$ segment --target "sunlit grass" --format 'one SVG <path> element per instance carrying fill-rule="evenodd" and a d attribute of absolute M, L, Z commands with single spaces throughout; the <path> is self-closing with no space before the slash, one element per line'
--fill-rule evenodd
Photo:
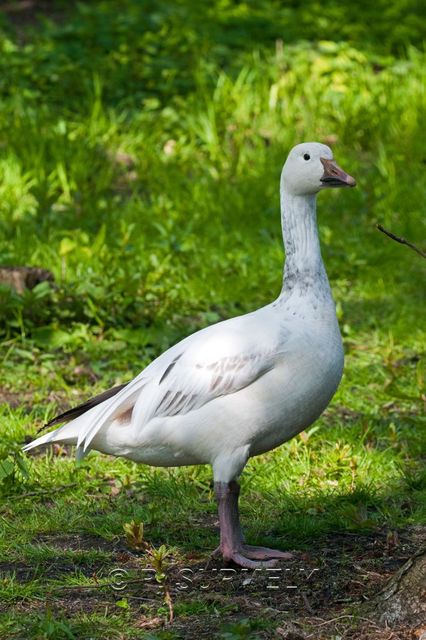
<path fill-rule="evenodd" d="M 408 0 L 403 6 L 345 7 L 343 21 L 340 5 L 308 2 L 296 10 L 268 1 L 250 9 L 245 3 L 220 3 L 193 10 L 185 1 L 172 7 L 124 1 L 119 16 L 111 3 L 57 4 L 63 18 L 16 34 L 7 23 L 0 31 L 0 264 L 37 265 L 53 271 L 55 287 L 44 283 L 21 295 L 0 286 L 0 354 L 2 406 L 0 444 L 0 583 L 3 602 L 11 606 L 0 620 L 0 636 L 15 638 L 174 638 L 174 631 L 148 631 L 133 625 L 138 614 L 163 615 L 160 603 L 139 606 L 137 598 L 117 605 L 112 597 L 89 600 L 87 612 L 64 613 L 57 607 L 59 587 L 91 586 L 118 563 L 117 554 L 127 553 L 123 524 L 142 521 L 149 544 L 170 546 L 176 564 L 204 560 L 217 544 L 216 514 L 209 467 L 156 469 L 92 453 L 79 465 L 61 448 L 28 458 L 20 453 L 22 443 L 61 408 L 131 378 L 172 343 L 203 326 L 256 308 L 273 300 L 280 291 L 283 255 L 279 215 L 279 174 L 288 149 L 298 141 L 316 139 L 331 145 L 340 164 L 357 178 L 358 189 L 320 194 L 317 204 L 322 250 L 333 289 L 346 352 L 345 376 L 332 404 L 316 425 L 279 449 L 250 461 L 242 478 L 242 517 L 248 540 L 307 553 L 330 535 L 377 535 L 425 523 L 424 428 L 425 369 L 424 350 L 424 262 L 407 248 L 395 244 L 374 230 L 377 221 L 421 245 L 425 238 L 425 54 L 420 48 L 420 18 Z M 220 614 L 232 616 L 240 604 L 195 599 L 177 601 L 177 618 L 204 617 L 218 629 Z M 261 622 L 235 623 L 216 637 L 244 637 Z"/>

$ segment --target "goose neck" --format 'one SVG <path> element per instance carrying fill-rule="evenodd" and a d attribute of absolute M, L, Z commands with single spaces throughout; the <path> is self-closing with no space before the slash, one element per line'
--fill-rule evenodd
<path fill-rule="evenodd" d="M 316 215 L 316 195 L 294 195 L 283 191 L 281 198 L 282 227 L 286 259 L 285 262 L 282 292 L 288 294 L 297 289 L 305 291 L 312 288 L 323 287 L 329 290 L 327 277 L 321 255 Z"/>

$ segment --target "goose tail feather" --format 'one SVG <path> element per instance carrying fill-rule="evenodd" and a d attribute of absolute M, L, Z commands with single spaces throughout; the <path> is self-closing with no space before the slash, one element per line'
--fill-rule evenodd
<path fill-rule="evenodd" d="M 53 431 L 40 436 L 23 447 L 23 451 L 28 451 L 39 446 L 52 443 L 59 442 L 65 444 L 76 444 L 78 436 L 78 429 L 71 423 L 62 426 Z"/>
<path fill-rule="evenodd" d="M 89 452 L 87 450 L 83 453 L 83 448 L 79 446 L 79 440 L 82 431 L 88 428 L 93 420 L 99 413 L 102 409 L 102 404 L 98 404 L 75 418 L 69 422 L 50 432 L 42 435 L 23 447 L 23 451 L 28 451 L 41 445 L 57 443 L 66 444 L 77 445 L 76 458 L 80 459 Z"/>

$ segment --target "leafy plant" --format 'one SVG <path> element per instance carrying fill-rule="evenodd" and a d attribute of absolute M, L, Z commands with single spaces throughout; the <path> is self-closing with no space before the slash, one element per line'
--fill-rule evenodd
<path fill-rule="evenodd" d="M 34 626 L 35 637 L 37 637 L 41 640 L 76 640 L 77 637 L 74 633 L 71 626 L 66 621 L 55 616 L 49 608 L 45 615 L 39 619 L 39 620 Z"/>
<path fill-rule="evenodd" d="M 168 620 L 169 624 L 172 624 L 174 617 L 174 612 L 172 599 L 168 583 L 167 570 L 168 565 L 167 558 L 170 556 L 171 552 L 165 545 L 161 545 L 158 549 L 151 547 L 147 548 L 147 552 L 150 557 L 152 565 L 155 570 L 155 578 L 157 582 L 161 587 L 163 592 L 164 601 L 168 609 Z"/>
<path fill-rule="evenodd" d="M 21 490 L 26 483 L 29 477 L 29 466 L 27 461 L 18 444 L 12 444 L 7 440 L 2 438 L 0 441 L 0 493 L 5 493 L 7 494 Z"/>
<path fill-rule="evenodd" d="M 148 543 L 144 539 L 144 530 L 143 523 L 132 520 L 131 522 L 125 523 L 123 524 L 123 528 L 125 532 L 127 544 L 132 548 L 138 551 L 146 550 L 148 547 Z"/>

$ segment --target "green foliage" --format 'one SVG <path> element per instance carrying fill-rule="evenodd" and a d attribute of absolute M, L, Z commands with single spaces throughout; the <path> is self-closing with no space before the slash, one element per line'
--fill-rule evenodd
<path fill-rule="evenodd" d="M 243 477 L 242 508 L 248 541 L 308 551 L 327 535 L 374 536 L 425 522 L 424 426 L 425 374 L 423 316 L 424 260 L 374 231 L 377 220 L 421 246 L 425 236 L 424 124 L 426 113 L 425 87 L 424 14 L 418 0 L 372 3 L 248 1 L 214 0 L 208 3 L 98 0 L 52 3 L 49 15 L 13 17 L 10 6 L 0 9 L 0 265 L 33 265 L 52 270 L 56 283 L 43 283 L 21 293 L 0 285 L 0 417 L 0 537 L 1 601 L 9 608 L 0 620 L 1 638 L 179 638 L 180 631 L 145 628 L 144 615 L 172 619 L 215 626 L 218 638 L 271 637 L 273 622 L 245 619 L 238 599 L 206 599 L 203 591 L 184 600 L 171 591 L 174 563 L 193 561 L 193 551 L 205 560 L 218 541 L 211 525 L 214 508 L 209 468 L 156 469 L 94 455 L 77 466 L 61 446 L 31 460 L 21 454 L 21 443 L 59 409 L 132 377 L 171 344 L 199 328 L 268 303 L 279 293 L 283 255 L 279 218 L 279 172 L 290 145 L 312 138 L 332 144 L 339 163 L 358 179 L 357 190 L 321 194 L 318 205 L 322 249 L 335 296 L 346 349 L 345 377 L 334 401 L 318 424 L 280 449 L 251 460 Z M 108 581 L 117 543 L 127 552 L 126 543 L 155 567 L 160 596 L 151 610 L 138 592 L 120 593 L 90 609 L 92 585 L 98 595 Z M 65 598 L 81 585 L 88 611 L 80 611 Z M 101 548 L 83 548 L 86 540 L 99 542 Z M 63 610 L 44 606 L 59 601 Z"/>
<path fill-rule="evenodd" d="M 268 625 L 258 620 L 252 620 L 244 618 L 235 623 L 230 623 L 223 625 L 222 629 L 218 637 L 221 640 L 254 640 L 261 637 L 257 631 Z"/>
<path fill-rule="evenodd" d="M 3 492 L 8 493 L 16 491 L 20 491 L 27 481 L 29 477 L 29 466 L 26 457 L 22 452 L 20 443 L 11 441 L 10 438 L 2 436 L 0 438 L 0 497 Z"/>
<path fill-rule="evenodd" d="M 34 336 L 53 348 L 62 346 L 58 330 L 70 332 L 75 322 L 100 328 L 149 325 L 160 318 L 206 312 L 213 304 L 231 314 L 237 301 L 245 309 L 268 300 L 277 293 L 279 267 L 277 178 L 287 148 L 301 139 L 335 140 L 336 154 L 359 178 L 361 188 L 355 193 L 329 196 L 328 218 L 322 219 L 335 252 L 351 254 L 351 260 L 335 260 L 332 269 L 353 278 L 362 244 L 367 243 L 369 264 L 390 259 L 396 248 L 380 251 L 379 238 L 372 238 L 372 224 L 377 218 L 415 239 L 425 219 L 418 213 L 425 189 L 422 179 L 425 63 L 424 54 L 410 45 L 402 58 L 389 55 L 395 44 L 416 42 L 416 26 L 402 39 L 399 17 L 412 6 L 407 2 L 391 9 L 378 4 L 360 19 L 358 11 L 329 2 L 326 9 L 312 1 L 299 9 L 265 1 L 255 8 L 231 3 L 193 8 L 184 2 L 177 5 L 127 2 L 117 17 L 114 2 L 78 4 L 65 22 L 45 22 L 42 28 L 30 31 L 20 46 L 6 30 L 3 36 L 2 101 L 0 107 L 0 248 L 4 264 L 40 264 L 54 271 L 59 287 L 18 296 L 1 291 L 0 331 L 10 337 L 17 333 L 30 337 L 35 327 L 49 328 Z M 258 36 L 254 52 L 246 37 L 251 27 Z M 352 38 L 342 43 L 343 23 L 351 26 Z M 365 49 L 366 26 L 376 45 Z M 386 40 L 373 31 L 392 27 Z M 352 230 L 348 239 L 338 232 L 343 224 Z M 307 22 L 315 26 L 316 42 L 312 42 Z M 273 45 L 280 32 L 285 44 Z M 346 213 L 336 216 L 343 205 Z"/>
<path fill-rule="evenodd" d="M 394 63 L 377 73 L 364 55 L 344 45 L 327 44 L 315 49 L 306 45 L 286 54 L 258 59 L 255 67 L 245 66 L 235 81 L 224 72 L 219 72 L 211 101 L 203 85 L 182 104 L 132 118 L 110 141 L 100 142 L 107 166 L 100 168 L 78 139 L 76 153 L 67 150 L 70 143 L 49 126 L 53 151 L 40 149 L 33 159 L 27 143 L 37 148 L 38 132 L 56 117 L 50 111 L 36 129 L 18 140 L 6 112 L 3 119 L 9 154 L 16 144 L 37 195 L 37 212 L 28 207 L 15 219 L 16 205 L 3 213 L 2 248 L 7 263 L 43 264 L 55 273 L 59 287 L 49 292 L 46 285 L 32 294 L 17 296 L 2 291 L 3 304 L 0 318 L 3 334 L 12 335 L 15 330 L 30 336 L 32 326 L 69 326 L 79 322 L 102 328 L 147 324 L 175 314 L 185 305 L 186 314 L 207 310 L 212 304 L 229 306 L 229 290 L 235 291 L 235 299 L 244 300 L 249 293 L 254 305 L 277 294 L 279 268 L 277 177 L 285 150 L 300 138 L 338 139 L 337 155 L 359 175 L 363 191 L 345 195 L 345 214 L 335 217 L 343 203 L 341 194 L 328 198 L 329 215 L 324 220 L 333 249 L 341 254 L 346 250 L 338 227 L 350 225 L 354 234 L 344 240 L 353 259 L 331 266 L 344 277 L 353 277 L 361 243 L 368 243 L 372 265 L 382 257 L 378 238 L 372 238 L 372 224 L 377 218 L 410 237 L 418 236 L 418 205 L 425 192 L 421 179 L 412 184 L 411 175 L 421 176 L 423 152 L 420 131 L 425 109 L 422 87 L 424 80 L 424 58 L 413 51 L 405 63 Z M 115 166 L 110 154 L 118 155 L 122 147 L 130 150 L 138 169 L 125 172 Z M 107 136 L 121 115 L 106 114 L 105 132 Z M 78 128 L 85 137 L 89 123 L 84 117 Z M 207 289 L 204 283 L 216 272 L 220 274 Z M 390 261 L 395 249 L 388 247 L 383 259 Z M 241 232 L 247 217 L 251 223 Z M 24 120 L 33 116 L 21 113 Z M 355 226 L 353 209 L 358 217 Z"/>
<path fill-rule="evenodd" d="M 0 488 L 15 488 L 27 480 L 28 476 L 28 466 L 24 457 L 19 451 L 13 456 L 9 454 L 3 458 L 0 458 Z"/>
<path fill-rule="evenodd" d="M 40 638 L 40 640 L 76 640 L 77 636 L 73 632 L 71 626 L 65 621 L 57 618 L 49 611 L 47 611 L 46 615 L 40 618 L 38 622 L 34 625 L 33 632 L 36 635 L 32 637 Z"/>
<path fill-rule="evenodd" d="M 138 550 L 143 550 L 146 548 L 147 544 L 144 538 L 144 533 L 143 523 L 133 521 L 123 524 L 123 529 L 125 533 L 126 537 L 126 541 L 129 547 Z"/>

